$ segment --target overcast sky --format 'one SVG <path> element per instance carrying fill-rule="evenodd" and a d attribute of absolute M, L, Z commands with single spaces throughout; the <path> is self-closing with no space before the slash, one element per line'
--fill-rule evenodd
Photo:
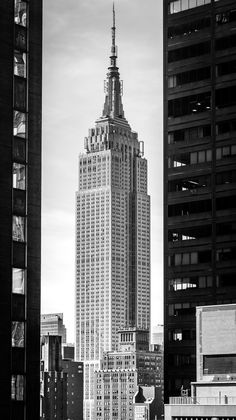
<path fill-rule="evenodd" d="M 43 200 L 42 219 L 43 226 L 42 237 L 42 313 L 63 312 L 69 341 L 74 341 L 75 239 L 75 194 L 78 183 L 78 154 L 84 150 L 84 138 L 88 133 L 88 128 L 92 128 L 96 119 L 101 116 L 104 101 L 103 82 L 106 77 L 111 44 L 112 0 L 44 0 L 43 99 L 43 185 L 42 196 Z M 152 282 L 152 324 L 163 323 L 162 275 L 162 0 L 116 0 L 116 43 L 118 47 L 118 64 L 124 87 L 123 102 L 125 115 L 133 130 L 138 132 L 139 140 L 144 141 L 149 171 L 149 193 L 151 197 L 151 236 L 152 258 L 151 270 Z"/>

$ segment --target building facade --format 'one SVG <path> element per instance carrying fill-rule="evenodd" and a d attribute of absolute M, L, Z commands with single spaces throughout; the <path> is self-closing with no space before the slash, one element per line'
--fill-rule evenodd
<path fill-rule="evenodd" d="M 165 405 L 165 420 L 186 420 L 190 419 L 195 420 L 205 419 L 230 420 L 236 420 L 236 357 L 235 353 L 236 331 L 235 325 L 236 309 L 236 304 L 229 304 L 227 305 L 218 305 L 198 307 L 196 311 L 196 320 L 197 366 L 196 373 L 197 381 L 191 384 L 191 395 L 184 395 L 184 390 L 181 397 L 170 397 L 169 404 Z"/>
<path fill-rule="evenodd" d="M 236 83 L 236 39 L 234 32 L 236 25 L 235 1 L 231 0 L 188 0 L 172 1 L 164 0 L 164 7 L 164 198 L 164 288 L 165 310 L 165 386 L 166 402 L 169 395 L 180 395 L 181 388 L 189 389 L 191 381 L 195 380 L 196 359 L 195 318 L 195 306 L 214 304 L 234 303 L 236 299 L 236 286 L 235 281 L 236 267 L 236 158 L 235 132 L 236 128 L 236 103 L 235 99 Z"/>
<path fill-rule="evenodd" d="M 150 318 L 150 201 L 147 192 L 147 162 L 143 155 L 143 143 L 138 140 L 137 133 L 133 132 L 124 115 L 122 103 L 122 86 L 117 65 L 117 48 L 115 44 L 115 22 L 113 22 L 111 56 L 105 86 L 105 102 L 102 116 L 95 122 L 95 128 L 89 129 L 89 135 L 85 140 L 85 152 L 79 156 L 79 186 L 76 199 L 77 210 L 76 215 L 76 360 L 84 361 L 84 375 L 85 419 L 92 418 L 94 385 L 94 371 L 99 369 L 99 363 L 104 351 L 111 351 L 117 348 L 117 331 L 127 325 L 149 328 Z"/>
<path fill-rule="evenodd" d="M 161 413 L 163 407 L 161 398 L 162 392 L 162 360 L 163 352 L 149 351 L 149 335 L 147 331 L 130 328 L 119 332 L 119 345 L 117 351 L 105 352 L 101 361 L 101 368 L 95 373 L 95 401 L 94 418 L 108 420 L 116 419 L 121 420 L 132 420 L 134 413 L 133 401 L 140 385 L 149 387 L 156 392 L 153 393 L 157 396 L 157 391 L 159 388 L 159 412 Z"/>
<path fill-rule="evenodd" d="M 61 338 L 61 336 L 52 335 L 42 336 L 41 343 L 41 414 L 40 419 L 52 420 L 56 419 L 61 420 L 67 420 L 67 373 L 62 370 Z"/>
<path fill-rule="evenodd" d="M 62 343 L 66 344 L 66 328 L 63 322 L 63 313 L 54 313 L 52 314 L 41 314 L 41 336 L 50 335 L 60 335 L 62 338 Z"/>
<path fill-rule="evenodd" d="M 1 281 L 0 308 L 1 353 L 2 365 L 0 383 L 0 417 L 8 420 L 39 419 L 40 401 L 40 274 L 41 244 L 41 91 L 42 69 L 42 0 L 23 1 L 19 0 L 2 0 L 0 6 L 1 33 L 0 37 L 1 55 L 0 78 L 0 185 L 1 189 L 0 216 L 1 225 L 0 246 L 0 263 Z"/>
<path fill-rule="evenodd" d="M 67 374 L 67 419 L 74 420 L 83 420 L 83 363 L 74 361 L 69 359 L 70 360 L 62 360 L 62 366 L 63 372 Z"/>

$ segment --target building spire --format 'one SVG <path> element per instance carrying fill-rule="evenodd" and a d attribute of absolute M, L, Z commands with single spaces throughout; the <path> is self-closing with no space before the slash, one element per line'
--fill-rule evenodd
<path fill-rule="evenodd" d="M 124 120 L 124 115 L 122 103 L 121 99 L 122 93 L 122 83 L 120 80 L 119 70 L 116 63 L 117 59 L 117 51 L 116 40 L 115 35 L 116 37 L 115 8 L 113 1 L 113 19 L 111 31 L 112 39 L 111 51 L 110 60 L 110 65 L 108 69 L 107 77 L 105 83 L 105 102 L 103 112 L 103 117 L 109 117 L 113 119 L 117 117 Z"/>
<path fill-rule="evenodd" d="M 111 29 L 112 33 L 112 38 L 111 55 L 111 65 L 113 65 L 112 58 L 114 58 L 114 61 L 116 65 L 117 52 L 117 48 L 115 44 L 115 33 L 116 29 L 115 22 L 115 10 L 114 1 L 113 4 L 113 25 Z"/>

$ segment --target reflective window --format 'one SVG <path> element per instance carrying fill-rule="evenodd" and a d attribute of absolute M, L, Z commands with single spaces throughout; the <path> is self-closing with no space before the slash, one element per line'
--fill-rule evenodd
<path fill-rule="evenodd" d="M 169 13 L 172 14 L 180 12 L 186 10 L 204 5 L 211 3 L 211 0 L 173 0 L 175 1 L 171 1 L 169 7 Z"/>
<path fill-rule="evenodd" d="M 15 0 L 15 23 L 22 26 L 26 27 L 27 23 L 27 5 L 25 1 L 17 0 Z"/>
<path fill-rule="evenodd" d="M 14 214 L 13 219 L 13 240 L 15 241 L 24 242 L 25 240 L 25 218 L 21 216 L 15 216 Z"/>
<path fill-rule="evenodd" d="M 201 30 L 205 29 L 208 27 L 210 27 L 211 19 L 207 17 L 205 17 L 198 20 L 195 20 L 191 22 L 187 22 L 180 24 L 182 25 L 173 26 L 168 28 L 168 38 L 172 39 L 177 36 L 189 37 L 193 34 L 195 34 Z"/>
<path fill-rule="evenodd" d="M 15 46 L 17 50 L 27 51 L 27 37 L 26 28 L 23 27 L 18 25 L 15 25 Z"/>
<path fill-rule="evenodd" d="M 26 53 L 14 50 L 14 75 L 26 78 Z"/>
<path fill-rule="evenodd" d="M 220 354 L 222 355 L 204 356 L 203 361 L 204 374 L 231 374 L 236 373 L 236 355 L 231 354 L 225 355 Z"/>
<path fill-rule="evenodd" d="M 15 293 L 20 294 L 24 294 L 25 273 L 25 271 L 24 269 L 14 268 L 12 270 L 12 292 Z"/>
<path fill-rule="evenodd" d="M 202 55 L 209 54 L 210 52 L 210 46 L 211 48 L 210 42 L 204 42 L 202 43 L 194 44 L 190 46 L 179 48 L 172 49 L 168 54 L 168 61 L 169 63 L 177 61 L 191 58 L 196 57 Z"/>
<path fill-rule="evenodd" d="M 21 161 L 21 162 L 25 161 L 26 153 L 25 140 L 21 138 L 17 137 L 14 137 L 13 142 L 13 159 L 16 161 Z"/>
<path fill-rule="evenodd" d="M 168 117 L 174 118 L 179 117 L 184 115 L 195 114 L 203 112 L 211 111 L 211 97 L 210 92 L 206 92 L 197 95 L 193 95 L 174 99 L 168 101 Z"/>
<path fill-rule="evenodd" d="M 13 118 L 13 133 L 15 136 L 24 137 L 25 139 L 26 135 L 26 114 L 18 111 L 14 111 Z"/>
<path fill-rule="evenodd" d="M 16 214 L 21 215 L 25 215 L 26 205 L 25 195 L 25 191 L 21 190 L 18 190 L 14 189 L 13 192 L 13 213 Z"/>
<path fill-rule="evenodd" d="M 13 266 L 17 267 L 21 267 L 24 268 L 25 266 L 25 244 L 21 242 L 18 242 L 14 241 L 13 244 Z"/>
<path fill-rule="evenodd" d="M 18 77 L 15 77 L 14 80 L 14 108 L 25 111 L 26 109 L 26 80 L 22 78 Z"/>
<path fill-rule="evenodd" d="M 232 156 L 236 155 L 236 145 L 227 145 L 229 146 L 225 146 L 217 148 L 216 149 L 216 159 L 218 160 L 231 157 Z"/>
<path fill-rule="evenodd" d="M 24 347 L 24 322 L 13 321 L 12 324 L 12 347 Z"/>
<path fill-rule="evenodd" d="M 26 172 L 25 165 L 18 163 L 13 163 L 13 188 L 22 189 L 20 190 L 25 190 L 26 186 Z"/>
<path fill-rule="evenodd" d="M 22 375 L 12 375 L 11 384 L 11 399 L 13 400 L 17 400 L 22 401 L 24 398 L 24 376 Z"/>

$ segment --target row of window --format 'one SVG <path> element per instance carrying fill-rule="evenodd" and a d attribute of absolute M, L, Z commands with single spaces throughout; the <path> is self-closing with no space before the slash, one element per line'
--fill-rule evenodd
<path fill-rule="evenodd" d="M 211 2 L 211 0 L 173 0 L 175 1 L 171 1 L 169 5 L 168 12 L 170 14 L 178 13 L 179 12 L 204 5 L 212 3 Z M 218 0 L 214 0 L 216 1 Z"/>
<path fill-rule="evenodd" d="M 171 88 L 179 87 L 185 84 L 192 83 L 197 83 L 195 82 L 206 80 L 211 78 L 211 70 L 210 66 L 202 68 L 191 70 L 185 72 L 172 75 L 168 77 L 168 87 Z M 216 66 L 216 77 L 228 75 L 236 72 L 236 59 L 229 62 L 225 62 L 221 63 Z"/>
<path fill-rule="evenodd" d="M 204 126 L 200 126 L 188 128 L 180 130 L 176 130 L 168 133 L 168 144 L 174 144 L 182 142 L 186 142 L 199 139 L 203 139 L 207 137 L 211 136 L 211 125 L 206 125 Z M 235 118 L 230 120 L 226 120 L 221 122 L 216 123 L 216 135 L 220 135 L 229 134 L 236 131 L 236 122 Z"/>
<path fill-rule="evenodd" d="M 203 18 L 191 21 L 191 22 L 184 23 L 180 25 L 174 26 L 168 28 L 168 38 L 171 39 L 175 38 L 177 36 L 182 36 L 187 37 L 198 32 L 207 28 L 210 28 L 211 22 L 211 21 L 210 17 L 203 17 Z M 215 22 L 217 26 L 233 22 L 236 20 L 236 10 L 232 8 L 232 10 L 225 11 L 221 13 L 217 13 L 215 16 Z"/>
<path fill-rule="evenodd" d="M 189 289 L 206 288 L 213 287 L 213 279 L 211 275 L 207 276 L 203 276 L 183 277 L 178 278 L 170 279 L 168 283 L 168 287 L 169 291 L 174 292 L 182 291 Z M 230 287 L 234 287 L 235 283 L 235 277 L 236 273 L 234 272 L 227 273 L 217 274 L 216 279 L 216 287 L 219 288 L 226 287 L 226 288 Z M 233 250 L 229 248 L 230 249 L 218 250 L 218 254 L 217 257 L 218 261 L 221 260 L 232 258 L 233 260 L 235 257 L 235 247 Z"/>
<path fill-rule="evenodd" d="M 188 46 L 183 47 L 171 50 L 168 53 L 168 62 L 171 63 L 182 60 L 184 60 L 196 57 L 203 55 L 209 55 L 211 51 L 211 45 L 210 41 L 202 42 Z M 215 40 L 215 51 L 221 51 L 232 48 L 236 47 L 236 35 L 230 35 L 232 36 L 223 37 Z"/>
<path fill-rule="evenodd" d="M 213 283 L 213 281 L 212 276 L 197 276 L 193 277 L 187 277 L 171 279 L 169 281 L 169 291 L 177 291 L 195 288 L 205 288 L 212 287 Z"/>
<path fill-rule="evenodd" d="M 205 92 L 203 93 L 179 98 L 168 101 L 168 117 L 179 117 L 185 115 L 194 114 L 209 111 L 211 110 L 211 97 L 210 92 Z M 216 109 L 233 106 L 236 104 L 236 98 L 235 100 L 236 90 L 236 86 L 232 86 L 227 88 L 217 89 L 215 93 L 215 103 Z"/>
<path fill-rule="evenodd" d="M 174 242 L 199 239 L 211 237 L 212 233 L 212 225 L 201 225 L 196 227 L 188 226 L 179 229 L 175 228 L 168 231 L 168 238 L 169 242 Z M 236 222 L 227 222 L 225 223 L 216 223 L 216 232 L 217 236 L 232 235 L 236 233 Z"/>
<path fill-rule="evenodd" d="M 200 200 L 202 201 L 197 201 L 181 203 L 168 206 L 168 217 L 189 216 L 200 213 L 210 212 L 212 208 L 211 200 Z M 228 196 L 216 198 L 216 211 L 224 210 L 231 208 L 235 208 L 236 202 L 236 196 Z"/>
<path fill-rule="evenodd" d="M 194 152 L 187 153 L 183 153 L 169 157 L 168 158 L 168 168 L 173 168 L 185 166 L 195 164 L 203 163 L 212 161 L 212 152 L 211 148 L 206 150 L 202 150 Z M 236 155 L 236 144 L 231 144 L 233 145 L 229 145 L 216 148 L 216 160 L 219 160 L 229 158 L 235 155 Z"/>
<path fill-rule="evenodd" d="M 205 250 L 207 251 L 190 252 L 178 253 L 171 255 L 168 256 L 168 265 L 169 267 L 173 266 L 192 265 L 196 264 L 207 263 L 211 261 L 211 251 L 209 250 Z"/>

